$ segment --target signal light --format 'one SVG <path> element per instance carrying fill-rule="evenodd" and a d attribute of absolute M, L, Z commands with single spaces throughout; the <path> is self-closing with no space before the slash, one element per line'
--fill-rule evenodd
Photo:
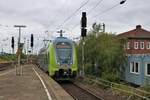
<path fill-rule="evenodd" d="M 81 28 L 81 35 L 82 37 L 86 37 L 87 29 L 85 28 Z"/>
<path fill-rule="evenodd" d="M 127 0 L 124 0 L 120 1 L 120 4 L 124 4 L 126 1 Z"/>
<path fill-rule="evenodd" d="M 14 37 L 12 37 L 11 43 L 11 47 L 14 48 Z"/>
<path fill-rule="evenodd" d="M 31 47 L 33 47 L 33 40 L 34 42 L 33 34 L 31 34 Z"/>
<path fill-rule="evenodd" d="M 86 12 L 82 12 L 81 25 L 81 27 L 86 27 L 87 25 L 87 23 Z"/>

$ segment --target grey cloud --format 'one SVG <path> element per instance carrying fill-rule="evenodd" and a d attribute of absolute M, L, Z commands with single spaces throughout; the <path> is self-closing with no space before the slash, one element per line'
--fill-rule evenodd
<path fill-rule="evenodd" d="M 87 1 L 85 0 L 0 0 L 0 24 L 13 26 L 15 24 L 24 24 L 28 26 L 27 28 L 23 30 L 23 34 L 29 33 L 26 35 L 22 35 L 28 37 L 30 37 L 30 33 L 33 33 L 40 34 L 42 37 L 45 36 L 44 31 L 47 30 L 51 33 L 48 35 L 52 38 L 56 36 L 57 27 L 69 16 L 82 4 Z M 100 23 L 106 23 L 106 31 L 117 32 L 123 32 L 135 27 L 136 24 L 141 24 L 145 26 L 143 27 L 149 28 L 148 30 L 150 30 L 150 25 L 149 17 L 150 15 L 149 11 L 150 7 L 150 0 L 127 0 L 127 1 L 124 5 L 120 5 L 104 14 L 99 16 L 95 18 L 90 18 L 93 16 L 106 10 L 107 9 L 120 2 L 122 0 L 102 0 L 101 4 L 90 13 L 87 13 L 88 23 L 89 29 L 91 24 L 95 22 L 96 21 Z M 81 12 L 84 11 L 89 11 L 99 0 L 90 0 L 86 6 L 82 8 L 79 12 L 63 25 L 62 27 L 68 34 L 69 35 L 65 34 L 65 36 L 73 37 L 72 36 L 76 37 L 80 36 L 80 24 Z M 6 37 L 14 35 L 17 37 L 17 32 L 18 31 L 13 28 L 10 30 L 1 26 L 0 27 L 0 33 L 4 33 L 2 37 Z M 38 49 L 44 43 L 40 40 L 38 40 L 36 46 Z M 77 28 L 73 28 L 73 27 L 78 24 Z"/>

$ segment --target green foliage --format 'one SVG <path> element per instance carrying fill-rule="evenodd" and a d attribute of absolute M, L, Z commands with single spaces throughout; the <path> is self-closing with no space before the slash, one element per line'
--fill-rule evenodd
<path fill-rule="evenodd" d="M 123 67 L 125 64 L 126 60 L 124 48 L 123 48 L 126 41 L 125 39 L 119 39 L 115 34 L 109 33 L 104 33 L 99 31 L 101 31 L 100 24 L 97 25 L 95 22 L 93 25 L 93 29 L 89 32 L 87 36 L 84 40 L 83 39 L 79 41 L 79 45 L 77 46 L 78 54 L 79 66 L 83 65 L 82 64 L 82 52 L 83 40 L 85 42 L 84 48 L 85 62 L 84 60 L 85 65 L 86 73 L 94 75 L 101 77 L 110 81 L 118 81 L 121 75 L 121 70 L 122 72 Z"/>
<path fill-rule="evenodd" d="M 150 84 L 149 86 L 150 81 L 149 77 L 145 77 L 145 84 L 143 88 L 145 91 L 150 92 Z"/>
<path fill-rule="evenodd" d="M 27 58 L 27 54 L 26 56 L 23 52 L 21 55 L 21 59 L 26 59 Z"/>
<path fill-rule="evenodd" d="M 15 54 L 6 54 L 4 55 L 0 55 L 0 62 L 15 61 L 17 61 L 17 55 Z M 22 53 L 21 55 L 21 59 L 26 59 L 28 57 L 26 55 Z"/>
<path fill-rule="evenodd" d="M 150 85 L 145 85 L 143 88 L 145 91 L 150 92 Z"/>
<path fill-rule="evenodd" d="M 12 61 L 16 60 L 16 55 L 1 55 L 0 58 L 1 61 Z"/>

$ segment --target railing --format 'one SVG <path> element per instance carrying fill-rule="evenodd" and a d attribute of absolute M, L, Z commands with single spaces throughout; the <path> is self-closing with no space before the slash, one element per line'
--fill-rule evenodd
<path fill-rule="evenodd" d="M 104 86 L 108 88 L 111 88 L 111 90 L 117 90 L 121 92 L 127 93 L 129 96 L 128 100 L 133 96 L 135 96 L 145 100 L 150 100 L 150 93 L 146 91 L 139 89 L 129 86 L 122 84 L 120 84 L 113 82 L 108 81 L 100 78 L 96 78 L 92 76 L 88 76 L 88 79 L 86 76 L 86 80 L 87 79 L 94 82 L 94 83 Z"/>

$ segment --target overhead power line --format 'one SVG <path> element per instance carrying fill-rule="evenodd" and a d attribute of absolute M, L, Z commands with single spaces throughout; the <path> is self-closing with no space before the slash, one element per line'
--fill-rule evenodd
<path fill-rule="evenodd" d="M 88 12 L 88 14 L 92 12 L 93 10 L 94 12 L 94 10 L 98 5 L 102 3 L 103 0 L 99 0 L 96 4 L 96 5 L 92 7 L 94 8 L 91 8 Z"/>
<path fill-rule="evenodd" d="M 92 17 L 93 18 L 97 17 L 111 10 L 121 4 L 117 4 L 113 6 L 99 13 Z"/>
<path fill-rule="evenodd" d="M 99 13 L 92 17 L 93 18 L 95 18 L 102 15 L 103 14 L 115 8 L 120 5 L 125 3 L 126 1 L 127 0 L 123 0 L 113 6 Z M 73 30 L 80 24 L 76 24 L 72 29 Z M 102 1 L 103 0 L 101 0 L 101 1 Z"/>
<path fill-rule="evenodd" d="M 88 14 L 92 13 L 92 10 L 93 12 L 95 8 L 100 4 L 101 4 L 103 0 L 99 0 L 96 4 L 96 5 L 91 8 L 88 12 Z M 72 29 L 72 30 L 76 28 L 78 26 L 78 22 L 77 24 L 75 24 L 73 28 Z"/>
<path fill-rule="evenodd" d="M 97 17 L 113 9 L 120 5 L 124 4 L 126 1 L 127 0 L 123 0 L 121 1 L 117 4 L 103 11 L 92 17 L 93 18 Z"/>
<path fill-rule="evenodd" d="M 69 20 L 82 8 L 91 0 L 88 0 L 84 3 L 77 9 L 68 17 L 61 23 L 63 24 L 60 24 L 59 28 L 62 26 Z"/>

